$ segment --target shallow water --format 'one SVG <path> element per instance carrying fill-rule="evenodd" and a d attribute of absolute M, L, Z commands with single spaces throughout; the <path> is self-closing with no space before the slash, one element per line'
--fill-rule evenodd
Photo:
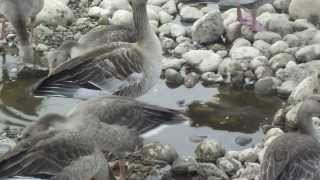
<path fill-rule="evenodd" d="M 237 91 L 226 88 L 206 88 L 199 84 L 195 87 L 191 89 L 183 87 L 172 89 L 168 88 L 162 79 L 156 86 L 145 95 L 137 99 L 154 104 L 161 105 L 167 107 L 187 110 L 188 114 L 192 118 L 192 122 L 169 126 L 158 134 L 147 139 L 146 141 L 159 141 L 162 143 L 173 144 L 181 155 L 193 155 L 196 144 L 190 141 L 190 137 L 199 136 L 205 136 L 219 140 L 228 150 L 239 150 L 251 146 L 255 143 L 261 141 L 262 135 L 260 128 L 260 124 L 269 122 L 275 112 L 281 104 L 281 100 L 276 97 L 260 97 L 248 92 Z M 35 120 L 40 116 L 50 112 L 63 114 L 68 112 L 72 107 L 80 101 L 72 99 L 48 97 L 42 98 L 36 98 L 29 95 L 25 90 L 37 80 L 19 80 L 12 82 L 4 82 L 0 84 L 0 126 L 12 125 L 13 126 L 23 127 Z M 244 135 L 253 138 L 252 142 L 245 146 L 240 146 L 235 143 L 235 138 L 240 135 Z"/>

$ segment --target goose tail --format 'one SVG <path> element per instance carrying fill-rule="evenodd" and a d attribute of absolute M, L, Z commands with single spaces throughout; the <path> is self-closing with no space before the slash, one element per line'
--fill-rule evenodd
<path fill-rule="evenodd" d="M 143 128 L 137 130 L 141 134 L 143 134 L 160 126 L 164 125 L 164 126 L 168 125 L 177 124 L 185 122 L 189 122 L 191 119 L 187 116 L 186 115 L 184 111 L 180 110 L 172 109 L 154 105 L 147 104 L 143 106 L 143 110 L 147 120 L 145 125 L 142 125 Z"/>

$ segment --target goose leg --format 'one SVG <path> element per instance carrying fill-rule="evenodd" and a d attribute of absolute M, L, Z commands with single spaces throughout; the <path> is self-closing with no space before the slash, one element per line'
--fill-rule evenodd
<path fill-rule="evenodd" d="M 30 30 L 31 38 L 29 39 L 33 39 L 34 37 L 34 29 L 36 17 L 30 17 Z M 34 42 L 35 40 L 35 44 L 37 44 L 37 40 L 35 37 Z"/>
<path fill-rule="evenodd" d="M 5 18 L 1 17 L 0 18 L 0 40 L 4 39 L 5 37 L 5 31 L 4 33 L 5 29 Z"/>
<path fill-rule="evenodd" d="M 252 20 L 250 25 L 249 25 L 251 30 L 255 32 L 259 32 L 265 30 L 265 29 L 262 24 L 261 25 L 258 21 L 257 23 L 256 16 L 256 9 L 253 9 L 251 12 L 252 16 Z"/>
<path fill-rule="evenodd" d="M 123 160 L 119 160 L 118 162 L 119 166 L 119 180 L 126 180 L 125 171 L 125 162 Z"/>
<path fill-rule="evenodd" d="M 240 0 L 237 0 L 237 19 L 242 25 L 246 25 L 250 20 L 251 19 L 247 17 L 243 17 L 241 9 Z"/>

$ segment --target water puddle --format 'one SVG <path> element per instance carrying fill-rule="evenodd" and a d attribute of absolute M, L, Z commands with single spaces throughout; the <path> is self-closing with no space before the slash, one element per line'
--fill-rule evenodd
<path fill-rule="evenodd" d="M 168 88 L 162 79 L 155 87 L 146 94 L 137 99 L 150 103 L 172 108 L 181 109 L 186 109 L 192 120 L 189 124 L 185 123 L 171 126 L 166 128 L 158 134 L 147 139 L 146 141 L 159 141 L 162 143 L 172 144 L 181 155 L 192 155 L 197 144 L 191 141 L 197 141 L 207 137 L 216 139 L 222 143 L 227 149 L 234 150 L 242 149 L 251 146 L 255 143 L 260 141 L 262 137 L 262 133 L 260 129 L 260 124 L 269 121 L 281 104 L 281 100 L 275 97 L 271 97 L 263 98 L 250 93 L 239 91 L 232 91 L 228 89 L 220 88 L 206 88 L 199 84 L 195 87 L 191 89 L 181 87 L 174 89 Z M 20 127 L 24 127 L 42 115 L 53 112 L 62 114 L 67 113 L 76 104 L 81 100 L 48 97 L 42 98 L 36 98 L 29 95 L 26 91 L 36 80 L 20 80 L 13 82 L 5 82 L 0 85 L 0 126 L 4 126 L 8 125 Z M 252 138 L 252 142 L 245 146 L 240 146 L 235 143 L 235 138 L 240 135 L 244 135 Z"/>

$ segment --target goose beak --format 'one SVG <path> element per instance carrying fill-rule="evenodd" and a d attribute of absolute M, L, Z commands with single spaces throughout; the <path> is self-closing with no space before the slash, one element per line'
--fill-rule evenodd
<path fill-rule="evenodd" d="M 205 3 L 209 3 L 207 4 L 212 3 L 218 3 L 221 1 L 219 0 L 180 0 L 181 3 L 186 4 L 194 4 Z"/>

